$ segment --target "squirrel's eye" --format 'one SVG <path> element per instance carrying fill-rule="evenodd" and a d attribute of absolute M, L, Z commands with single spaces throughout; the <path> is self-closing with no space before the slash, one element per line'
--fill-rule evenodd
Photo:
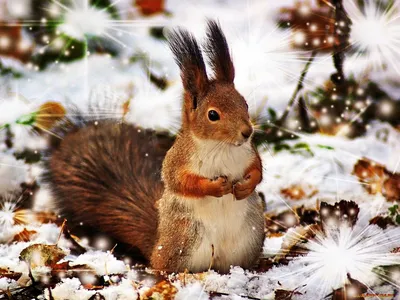
<path fill-rule="evenodd" d="M 218 113 L 214 110 L 210 110 L 208 113 L 208 117 L 210 121 L 216 121 L 220 119 L 220 117 Z"/>

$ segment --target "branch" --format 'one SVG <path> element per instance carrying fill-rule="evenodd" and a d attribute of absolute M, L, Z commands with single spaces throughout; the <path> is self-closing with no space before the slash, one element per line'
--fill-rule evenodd
<path fill-rule="evenodd" d="M 281 117 L 276 123 L 278 127 L 282 125 L 286 119 L 290 112 L 292 107 L 295 102 L 300 91 L 303 89 L 304 85 L 304 80 L 315 57 L 318 51 L 314 50 L 311 55 L 306 64 L 301 74 L 294 92 L 292 95 L 290 100 L 285 111 Z"/>
<path fill-rule="evenodd" d="M 346 81 L 344 75 L 343 68 L 345 57 L 345 50 L 349 45 L 350 27 L 352 22 L 348 15 L 343 6 L 342 0 L 331 0 L 334 7 L 333 15 L 334 13 L 334 35 L 336 36 L 337 40 L 334 45 L 333 50 L 333 62 L 337 72 L 332 78 L 334 82 L 338 83 Z"/>

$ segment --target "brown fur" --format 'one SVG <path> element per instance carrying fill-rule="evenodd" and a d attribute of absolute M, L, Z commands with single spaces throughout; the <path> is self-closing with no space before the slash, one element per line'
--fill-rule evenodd
<path fill-rule="evenodd" d="M 46 178 L 52 190 L 63 216 L 67 218 L 71 225 L 78 225 L 81 221 L 85 225 L 95 229 L 100 227 L 102 232 L 106 233 L 120 241 L 138 248 L 149 259 L 157 229 L 157 211 L 154 205 L 156 200 L 162 195 L 163 187 L 160 177 L 161 163 L 166 151 L 169 147 L 168 143 L 164 146 L 154 132 L 142 129 L 140 133 L 137 128 L 131 125 L 114 123 L 114 121 L 100 121 L 97 126 L 93 123 L 69 133 L 52 153 L 48 161 L 48 173 Z"/>
<path fill-rule="evenodd" d="M 248 215 L 247 225 L 242 234 L 255 236 L 245 257 L 224 253 L 230 249 L 221 250 L 221 245 L 208 244 L 204 251 L 210 252 L 210 263 L 214 261 L 214 268 L 223 272 L 229 271 L 229 264 L 239 264 L 245 267 L 251 267 L 258 258 L 264 238 L 264 222 L 261 201 L 253 190 L 261 180 L 261 161 L 255 148 L 250 147 L 251 154 L 239 179 L 229 177 L 225 174 L 219 174 L 215 165 L 215 177 L 205 177 L 196 171 L 198 164 L 200 169 L 202 163 L 210 153 L 201 154 L 202 148 L 210 141 L 217 141 L 216 147 L 210 151 L 221 151 L 227 148 L 237 151 L 234 147 L 245 147 L 252 132 L 247 103 L 234 87 L 234 70 L 225 38 L 217 23 L 209 22 L 207 51 L 214 71 L 214 80 L 204 79 L 205 67 L 195 39 L 186 31 L 174 32 L 170 38 L 172 50 L 181 69 L 181 75 L 184 88 L 184 108 L 182 120 L 182 129 L 173 146 L 168 152 L 163 164 L 162 173 L 165 189 L 158 206 L 160 215 L 157 242 L 152 254 L 151 263 L 154 268 L 176 272 L 188 269 L 193 272 L 204 271 L 209 267 L 204 261 L 196 265 L 196 253 L 206 245 L 209 233 L 209 223 L 212 219 L 201 219 L 211 217 L 214 211 L 205 209 L 199 216 L 199 210 L 203 211 L 201 201 L 212 202 L 220 197 L 234 193 L 237 198 L 247 202 L 245 212 L 239 211 Z M 215 110 L 219 115 L 220 119 L 216 121 L 209 120 L 208 115 L 209 110 Z M 221 232 L 221 239 L 214 242 L 224 245 L 224 232 Z M 215 260 L 212 256 L 213 246 L 217 247 Z M 184 64 L 189 58 L 196 63 Z M 216 223 L 221 222 L 215 218 Z"/>

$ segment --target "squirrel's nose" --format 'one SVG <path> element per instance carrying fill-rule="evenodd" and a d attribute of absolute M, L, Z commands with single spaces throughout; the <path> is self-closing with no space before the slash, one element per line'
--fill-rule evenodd
<path fill-rule="evenodd" d="M 244 138 L 247 139 L 250 137 L 253 132 L 253 128 L 251 127 L 247 127 L 247 128 L 243 130 L 243 128 L 241 132 L 241 133 Z"/>

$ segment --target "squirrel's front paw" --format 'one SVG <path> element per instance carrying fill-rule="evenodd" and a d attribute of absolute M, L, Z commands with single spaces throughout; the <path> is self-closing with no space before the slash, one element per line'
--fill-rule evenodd
<path fill-rule="evenodd" d="M 218 177 L 210 180 L 210 191 L 209 195 L 216 197 L 221 197 L 227 194 L 232 193 L 232 184 L 228 179 L 226 176 L 220 176 Z"/>
<path fill-rule="evenodd" d="M 256 185 L 253 182 L 252 178 L 249 176 L 244 179 L 234 184 L 233 189 L 233 193 L 235 197 L 237 200 L 241 200 L 246 198 L 252 194 L 255 189 Z"/>

